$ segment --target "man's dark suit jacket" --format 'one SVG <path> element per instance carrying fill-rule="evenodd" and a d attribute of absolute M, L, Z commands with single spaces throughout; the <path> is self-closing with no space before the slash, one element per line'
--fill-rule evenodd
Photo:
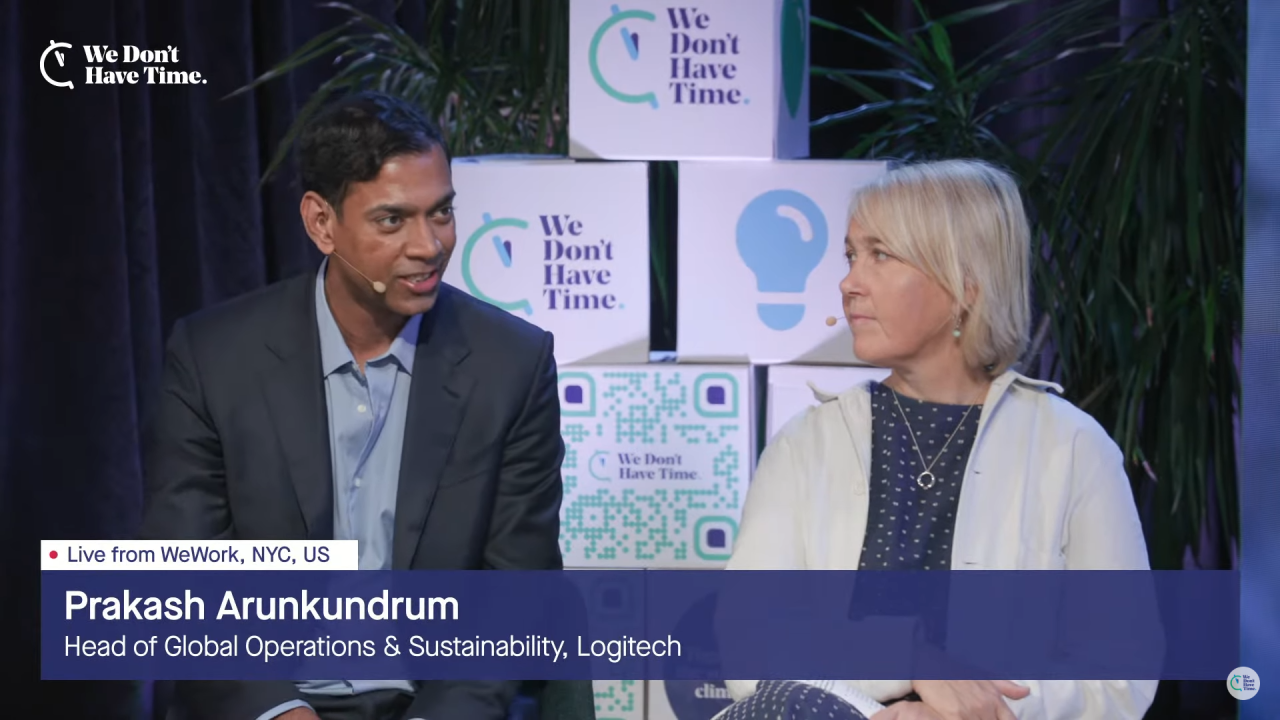
<path fill-rule="evenodd" d="M 168 342 L 160 399 L 149 424 L 142 537 L 150 539 L 316 540 L 333 538 L 333 485 L 327 411 L 314 298 L 316 275 L 312 273 L 265 288 L 177 323 Z M 442 283 L 437 303 L 422 319 L 413 368 L 396 502 L 392 569 L 560 569 L 563 565 L 558 543 L 563 447 L 552 335 Z M 178 682 L 174 697 L 183 716 L 213 720 L 252 720 L 279 704 L 302 697 L 292 682 Z M 406 717 L 436 720 L 504 718 L 518 682 L 423 682 Z"/>

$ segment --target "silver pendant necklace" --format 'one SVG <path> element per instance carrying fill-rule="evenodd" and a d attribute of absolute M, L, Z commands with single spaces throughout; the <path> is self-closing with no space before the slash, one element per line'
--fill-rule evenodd
<path fill-rule="evenodd" d="M 966 410 L 961 419 L 933 460 L 927 466 L 918 444 L 918 437 L 911 426 L 909 421 L 899 402 L 897 392 L 890 386 L 896 406 L 910 433 L 913 446 L 917 453 L 922 471 L 916 478 L 916 483 L 919 488 L 926 491 L 932 488 L 937 482 L 936 476 L 931 472 L 932 468 L 942 456 L 951 441 L 963 425 L 969 414 L 976 405 L 970 405 Z"/>

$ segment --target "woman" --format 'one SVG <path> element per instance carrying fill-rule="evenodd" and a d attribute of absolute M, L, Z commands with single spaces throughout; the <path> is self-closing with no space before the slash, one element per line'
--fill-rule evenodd
<path fill-rule="evenodd" d="M 1016 183 L 1005 172 L 976 161 L 947 161 L 896 168 L 860 190 L 852 202 L 846 247 L 849 270 L 840 287 L 857 358 L 892 371 L 882 383 L 870 382 L 837 396 L 819 395 L 820 404 L 790 422 L 763 452 L 750 488 L 729 569 L 923 570 L 928 569 L 1148 569 L 1146 548 L 1119 449 L 1096 421 L 1052 392 L 1061 387 L 1025 377 L 1010 369 L 1027 346 L 1029 318 L 1029 228 Z M 1141 718 L 1154 697 L 1157 681 L 903 681 L 843 681 L 838 688 L 888 705 L 866 713 L 876 720 L 968 720 Z M 772 718 L 783 708 L 798 718 L 814 706 L 825 719 L 832 704 L 842 711 L 829 717 L 863 717 L 847 703 L 810 701 L 824 691 L 802 683 L 726 682 L 736 702 L 727 717 L 750 717 L 760 708 Z"/>

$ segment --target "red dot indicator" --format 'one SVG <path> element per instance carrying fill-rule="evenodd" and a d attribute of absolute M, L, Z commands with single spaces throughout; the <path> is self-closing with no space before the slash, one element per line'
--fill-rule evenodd
<path fill-rule="evenodd" d="M 57 550 L 52 550 L 54 551 L 50 551 L 49 556 L 52 559 L 56 559 L 58 555 Z"/>

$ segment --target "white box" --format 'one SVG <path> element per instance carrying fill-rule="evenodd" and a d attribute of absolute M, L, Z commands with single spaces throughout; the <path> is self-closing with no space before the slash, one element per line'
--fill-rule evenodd
<path fill-rule="evenodd" d="M 444 281 L 554 333 L 557 364 L 647 362 L 649 349 L 650 299 L 648 177 L 645 163 L 578 163 L 568 159 L 460 158 L 453 162 L 453 181 L 457 194 L 457 244 Z"/>
<path fill-rule="evenodd" d="M 595 720 L 644 720 L 646 715 L 645 680 L 592 680 L 595 699 Z"/>
<path fill-rule="evenodd" d="M 613 159 L 751 158 L 757 159 L 806 157 L 809 151 L 809 0 L 706 0 L 692 5 L 650 0 L 571 0 L 569 39 L 569 119 L 570 153 L 573 157 Z"/>
<path fill-rule="evenodd" d="M 852 191 L 885 172 L 885 162 L 811 160 L 758 162 L 681 162 L 679 168 L 678 209 L 677 350 L 680 361 L 713 362 L 860 364 L 853 352 L 852 335 L 844 319 L 839 284 L 849 268 L 843 248 Z"/>
<path fill-rule="evenodd" d="M 723 682 L 706 680 L 653 680 L 648 682 L 648 720 L 710 720 L 722 710 L 732 704 L 732 700 Z"/>
<path fill-rule="evenodd" d="M 566 568 L 721 568 L 731 553 L 755 456 L 752 374 L 750 367 L 685 366 L 667 364 L 644 366 L 601 366 L 560 368 L 561 431 L 567 448 L 563 467 L 564 495 L 561 514 L 561 547 Z"/>
<path fill-rule="evenodd" d="M 809 383 L 823 391 L 834 394 L 839 394 L 860 383 L 870 380 L 881 381 L 892 372 L 884 368 L 862 366 L 858 367 L 781 365 L 768 367 L 766 410 L 766 428 L 765 441 L 766 445 L 786 423 L 808 408 L 819 404 Z"/>

